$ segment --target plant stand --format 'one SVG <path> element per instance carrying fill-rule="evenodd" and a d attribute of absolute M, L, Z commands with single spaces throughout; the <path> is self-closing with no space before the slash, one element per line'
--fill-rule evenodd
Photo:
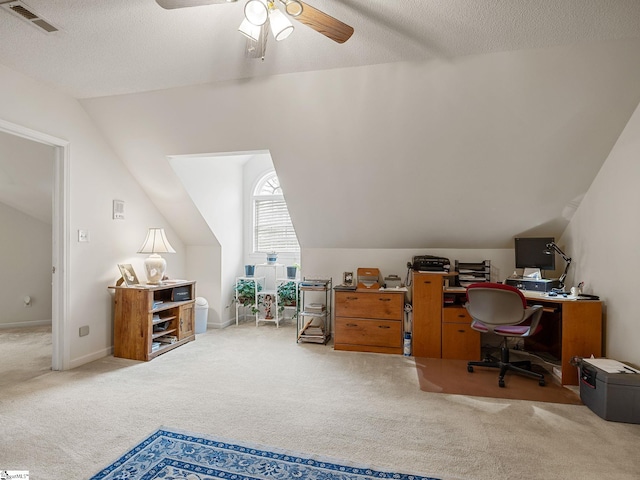
<path fill-rule="evenodd" d="M 236 326 L 238 325 L 240 317 L 246 318 L 247 315 L 246 308 L 258 308 L 258 285 L 264 286 L 265 277 L 249 277 L 243 276 L 241 277 L 236 277 L 236 287 L 241 281 L 250 283 L 253 282 L 254 294 L 253 303 L 248 305 L 240 303 L 238 288 L 235 289 L 235 314 Z M 258 316 L 258 312 L 254 313 L 252 310 L 250 314 L 255 316 L 257 323 Z M 239 311 L 244 308 L 244 312 Z"/>

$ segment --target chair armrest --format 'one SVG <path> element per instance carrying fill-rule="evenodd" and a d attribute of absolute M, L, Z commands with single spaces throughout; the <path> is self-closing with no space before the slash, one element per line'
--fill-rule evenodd
<path fill-rule="evenodd" d="M 528 320 L 530 326 L 529 331 L 533 333 L 536 332 L 539 323 L 542 317 L 543 309 L 543 305 L 533 305 L 526 308 L 525 313 L 522 324 Z"/>

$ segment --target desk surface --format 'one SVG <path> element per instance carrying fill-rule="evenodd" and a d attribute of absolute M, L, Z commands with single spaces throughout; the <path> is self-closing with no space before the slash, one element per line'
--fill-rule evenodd
<path fill-rule="evenodd" d="M 543 292 L 520 290 L 527 300 L 536 300 L 560 303 L 569 302 L 595 302 L 600 303 L 600 300 L 596 300 L 577 297 L 579 296 L 567 295 L 566 297 L 562 295 L 551 296 L 547 293 Z M 460 293 L 466 291 L 466 287 L 444 287 L 444 293 Z"/>
<path fill-rule="evenodd" d="M 565 296 L 563 295 L 559 295 L 551 296 L 547 293 L 543 292 L 529 291 L 521 291 L 527 300 L 537 300 L 562 303 L 560 302 L 600 302 L 599 300 L 595 300 L 586 298 L 581 298 L 577 296 L 569 295 Z"/>

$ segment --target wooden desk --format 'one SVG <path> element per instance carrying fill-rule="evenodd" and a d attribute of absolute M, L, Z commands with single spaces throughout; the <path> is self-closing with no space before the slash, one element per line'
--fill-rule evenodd
<path fill-rule="evenodd" d="M 549 297 L 539 292 L 523 292 L 529 304 L 541 304 L 544 308 L 542 332 L 525 340 L 525 348 L 534 351 L 547 351 L 560 359 L 562 368 L 562 384 L 571 385 L 578 385 L 578 375 L 576 367 L 570 365 L 571 357 L 602 357 L 603 322 L 602 317 L 602 302 L 590 300 L 579 300 L 561 297 Z M 413 355 L 418 357 L 437 358 L 451 358 L 449 351 L 456 355 L 456 349 L 451 350 L 446 330 L 443 326 L 448 307 L 444 306 L 444 292 L 461 294 L 465 290 L 444 288 L 445 277 L 452 277 L 456 273 L 413 272 Z M 473 356 L 468 353 L 473 350 L 469 344 L 465 346 L 463 355 Z M 462 338 L 468 339 L 468 332 L 464 333 Z M 477 360 L 480 358 L 463 358 L 467 360 Z"/>
<path fill-rule="evenodd" d="M 529 305 L 543 305 L 544 309 L 543 320 L 543 330 L 538 334 L 525 340 L 525 349 L 551 351 L 561 360 L 562 374 L 562 384 L 569 385 L 578 385 L 578 373 L 576 367 L 569 363 L 574 356 L 581 357 L 602 357 L 603 331 L 602 302 L 591 300 L 579 300 L 561 297 L 551 297 L 539 292 L 524 291 L 524 294 Z M 554 338 L 553 344 L 557 340 L 559 345 L 545 345 L 544 338 Z M 545 326 L 547 331 L 553 334 L 545 336 Z M 536 337 L 543 339 L 541 342 Z"/>

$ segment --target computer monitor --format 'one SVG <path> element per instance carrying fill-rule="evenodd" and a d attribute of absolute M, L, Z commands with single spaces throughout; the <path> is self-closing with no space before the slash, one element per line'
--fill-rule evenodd
<path fill-rule="evenodd" d="M 546 245 L 555 241 L 553 237 L 521 237 L 514 239 L 515 251 L 515 258 L 516 268 L 548 270 L 552 271 L 555 270 L 555 252 L 544 253 L 548 251 Z"/>

